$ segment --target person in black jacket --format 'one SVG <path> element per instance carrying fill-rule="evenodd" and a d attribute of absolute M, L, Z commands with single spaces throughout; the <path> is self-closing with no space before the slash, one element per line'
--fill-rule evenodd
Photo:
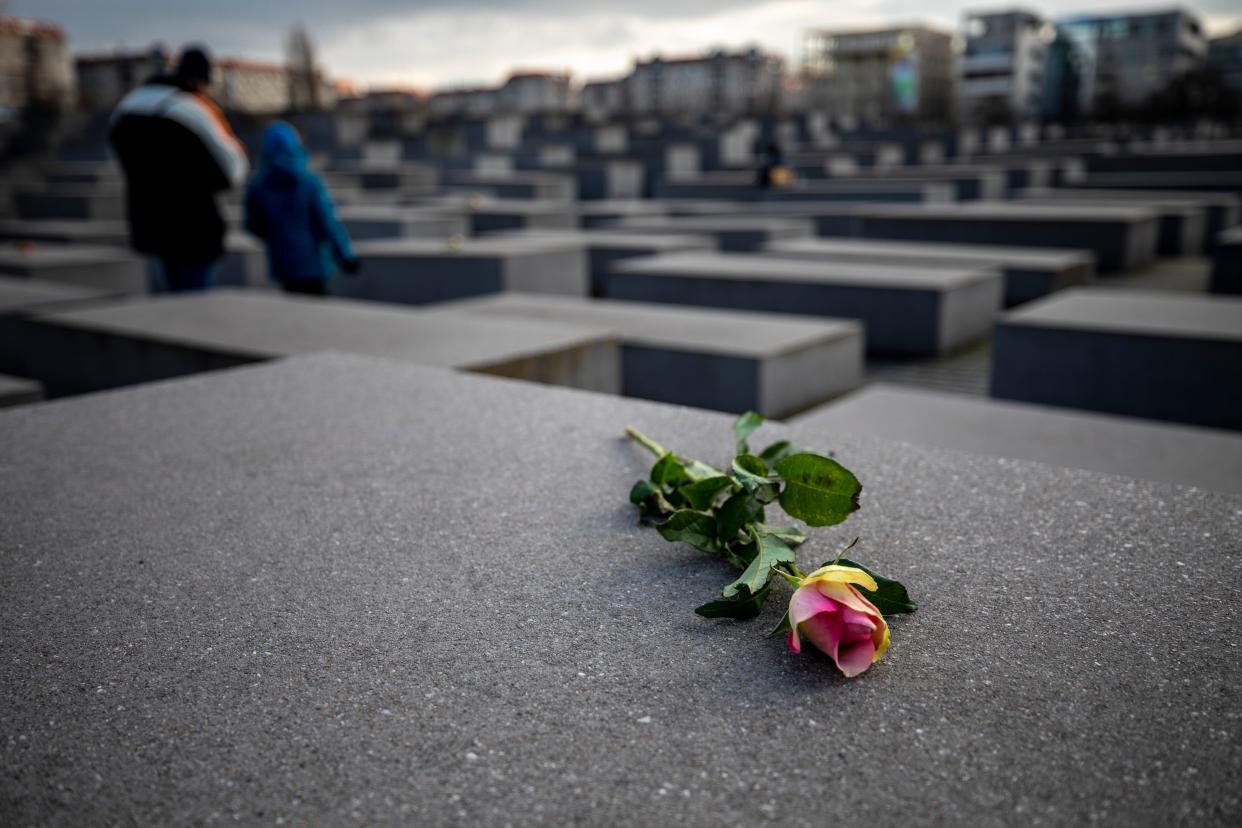
<path fill-rule="evenodd" d="M 131 244 L 137 250 L 160 259 L 168 291 L 200 290 L 211 286 L 211 266 L 224 252 L 225 225 L 216 202 L 217 193 L 243 184 L 249 169 L 244 149 L 228 126 L 221 112 L 204 92 L 211 79 L 211 62 L 204 49 L 186 47 L 172 76 L 156 76 L 124 97 L 113 113 L 110 140 L 125 175 Z"/>

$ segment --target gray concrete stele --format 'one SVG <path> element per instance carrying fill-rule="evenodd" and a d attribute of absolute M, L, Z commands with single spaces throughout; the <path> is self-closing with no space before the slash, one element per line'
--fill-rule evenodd
<path fill-rule="evenodd" d="M 793 260 L 759 254 L 685 253 L 630 260 L 614 264 L 603 295 L 615 299 L 795 314 L 860 320 L 865 326 L 867 352 L 922 356 L 950 352 L 987 335 L 1000 306 L 1002 287 L 999 272 L 983 268 L 941 268 Z"/>
<path fill-rule="evenodd" d="M 1210 288 L 1211 293 L 1242 295 L 1242 226 L 1221 233 L 1218 237 L 1213 253 L 1212 268 L 1210 278 Z"/>
<path fill-rule="evenodd" d="M 1095 272 L 1094 256 L 1086 250 L 1060 250 L 1049 248 L 1028 248 L 999 245 L 968 245 L 851 238 L 816 238 L 775 242 L 764 249 L 766 254 L 812 261 L 831 261 L 881 264 L 886 262 L 908 266 L 959 267 L 981 267 L 999 269 L 1004 279 L 1004 305 L 1010 307 L 1045 296 L 1058 290 L 1087 283 L 1093 279 Z"/>
<path fill-rule="evenodd" d="M 448 320 L 403 307 L 341 299 L 312 299 L 244 289 L 219 289 L 202 293 L 161 296 L 93 308 L 40 314 L 27 318 L 20 347 L 31 376 L 42 381 L 50 397 L 124 386 L 318 351 L 335 350 L 617 393 L 620 387 L 618 346 L 612 331 L 579 324 L 532 323 L 521 320 Z"/>
<path fill-rule="evenodd" d="M 1052 465 L 1198 487 L 1242 496 L 1242 436 L 1223 431 L 1169 424 L 893 385 L 871 383 L 860 391 L 814 409 L 791 421 L 801 429 L 821 434 L 827 439 L 842 432 L 992 456 L 1035 461 Z"/>
<path fill-rule="evenodd" d="M 843 320 L 795 318 L 786 315 L 662 306 L 649 303 L 578 299 L 510 293 L 443 306 L 443 313 L 586 324 L 616 331 L 621 347 L 622 394 L 629 396 L 732 412 L 757 411 L 769 417 L 782 418 L 857 387 L 863 377 L 863 332 L 860 323 Z"/>
<path fill-rule="evenodd" d="M 997 323 L 993 344 L 991 394 L 999 398 L 1221 428 L 1242 429 L 1242 375 L 1236 369 L 1242 362 L 1242 299 L 1159 292 L 1079 288 L 1066 291 L 1009 313 Z"/>
<path fill-rule="evenodd" d="M 907 206 L 875 205 L 860 211 L 857 216 L 859 234 L 864 237 L 974 244 L 997 244 L 1091 250 L 1101 272 L 1127 271 L 1144 267 L 1154 261 L 1158 236 L 1158 215 L 1153 209 L 1138 207 L 1042 206 L 1008 202 L 980 202 L 968 204 Z"/>
<path fill-rule="evenodd" d="M 331 280 L 329 289 L 337 296 L 416 305 L 501 292 L 505 290 L 587 297 L 590 288 L 586 250 L 580 240 L 517 234 L 513 235 L 444 240 L 418 239 L 366 240 L 353 245 L 364 266 L 356 276 Z"/>
<path fill-rule="evenodd" d="M 761 825 L 1236 825 L 1242 815 L 1236 784 L 1242 765 L 1233 732 L 1242 664 L 1231 644 L 1242 639 L 1235 573 L 1242 564 L 1242 497 L 793 427 L 763 426 L 751 445 L 781 438 L 834 455 L 863 481 L 862 508 L 839 527 L 813 530 L 796 557 L 808 572 L 860 536 L 851 556 L 906 584 L 920 611 L 891 619 L 891 647 L 862 677 L 844 680 L 828 658 L 810 648 L 795 657 L 771 631 L 787 607 L 791 589 L 778 581 L 761 616 L 749 622 L 709 621 L 692 613 L 737 571 L 637 524 L 626 494 L 653 459 L 621 434 L 632 423 L 680 454 L 722 464 L 734 453 L 729 415 L 337 354 L 320 354 L 0 413 L 0 535 L 5 541 L 0 597 L 0 718 L 7 728 L 0 777 L 8 824 L 201 824 L 615 825 L 744 828 Z"/>

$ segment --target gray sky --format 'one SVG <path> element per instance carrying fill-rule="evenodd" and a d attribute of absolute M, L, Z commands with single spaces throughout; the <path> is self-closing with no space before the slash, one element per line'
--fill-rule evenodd
<path fill-rule="evenodd" d="M 920 21 L 955 29 L 964 10 L 1010 6 L 1003 2 L 949 2 L 932 5 L 918 0 L 534 0 L 299 0 L 209 0 L 192 4 L 177 0 L 10 0 L 9 12 L 53 21 L 67 29 L 74 52 L 108 51 L 117 47 L 140 48 L 158 40 L 174 48 L 187 40 L 206 42 L 217 55 L 280 60 L 288 26 L 301 21 L 318 47 L 321 62 L 332 76 L 374 85 L 405 84 L 425 87 L 498 82 L 513 68 L 570 69 L 579 79 L 621 74 L 638 55 L 697 53 L 709 47 L 756 44 L 795 58 L 803 29 Z M 1022 5 L 1051 17 L 1080 12 L 1164 8 L 1176 5 L 1137 3 L 1132 0 L 1045 0 Z M 1193 5 L 1215 32 L 1231 31 L 1242 17 L 1237 0 L 1204 0 Z"/>

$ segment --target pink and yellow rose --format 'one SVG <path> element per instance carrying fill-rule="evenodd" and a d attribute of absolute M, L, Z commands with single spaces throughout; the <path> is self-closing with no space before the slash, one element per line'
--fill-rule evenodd
<path fill-rule="evenodd" d="M 857 676 L 878 660 L 889 644 L 889 628 L 879 610 L 857 590 L 857 585 L 874 592 L 878 589 L 875 580 L 861 569 L 831 563 L 807 575 L 793 594 L 789 607 L 788 648 L 796 654 L 802 650 L 800 635 L 806 636 L 814 646 L 831 657 L 846 677 Z"/>

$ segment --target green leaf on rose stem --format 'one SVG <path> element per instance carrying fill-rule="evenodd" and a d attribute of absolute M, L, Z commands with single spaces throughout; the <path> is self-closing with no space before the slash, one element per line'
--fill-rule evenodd
<path fill-rule="evenodd" d="M 731 488 L 734 484 L 732 479 L 726 476 L 717 476 L 708 478 L 684 485 L 678 490 L 688 503 L 692 509 L 703 511 L 711 508 L 714 504 L 717 496 L 721 491 Z"/>
<path fill-rule="evenodd" d="M 694 481 L 699 481 L 715 477 L 725 476 L 725 472 L 714 467 L 696 460 L 682 458 L 681 461 L 688 477 Z"/>
<path fill-rule="evenodd" d="M 810 453 L 800 453 L 783 458 L 775 464 L 775 471 L 787 483 L 779 495 L 780 506 L 791 516 L 813 526 L 826 526 L 838 524 L 859 508 L 859 496 L 862 486 L 852 473 L 834 460 Z"/>
<path fill-rule="evenodd" d="M 735 493 L 725 501 L 717 511 L 718 529 L 718 539 L 723 544 L 735 542 L 747 524 L 764 521 L 764 506 L 749 493 L 744 490 Z"/>
<path fill-rule="evenodd" d="M 632 488 L 629 497 L 631 504 L 641 504 L 651 496 L 659 492 L 659 489 L 651 482 L 647 480 L 639 480 Z"/>
<path fill-rule="evenodd" d="M 742 455 L 735 458 L 732 464 L 732 471 L 739 485 L 752 494 L 761 503 L 770 503 L 779 496 L 779 487 L 770 477 L 766 465 L 759 458 L 752 455 Z"/>
<path fill-rule="evenodd" d="M 667 485 L 675 488 L 689 479 L 683 464 L 673 453 L 667 453 L 658 459 L 652 467 L 649 475 L 651 482 L 659 486 Z"/>
<path fill-rule="evenodd" d="M 649 513 L 662 517 L 673 512 L 674 508 L 666 499 L 661 489 L 650 482 L 644 480 L 635 484 L 630 493 L 630 502 L 638 506 L 639 524 L 649 524 L 653 522 L 647 518 Z"/>
<path fill-rule="evenodd" d="M 900 582 L 877 575 L 862 565 L 844 558 L 838 558 L 837 563 L 841 565 L 855 567 L 864 571 L 876 581 L 878 589 L 873 592 L 855 584 L 854 586 L 885 616 L 896 614 L 913 613 L 919 607 L 910 598 L 906 589 Z"/>
<path fill-rule="evenodd" d="M 772 568 L 782 563 L 794 563 L 796 559 L 793 551 L 778 536 L 759 532 L 752 524 L 750 531 L 756 545 L 757 553 L 749 565 L 739 578 L 725 587 L 721 593 L 727 598 L 734 597 L 742 588 L 753 595 L 768 584 Z"/>
<path fill-rule="evenodd" d="M 712 515 L 683 508 L 673 513 L 667 521 L 657 527 L 657 531 L 667 540 L 674 542 L 685 542 L 706 553 L 714 555 L 720 554 L 720 547 L 717 538 L 717 520 Z"/>
<path fill-rule="evenodd" d="M 805 453 L 805 450 L 792 445 L 788 440 L 780 440 L 766 447 L 758 456 L 766 463 L 771 464 L 792 454 Z"/>
<path fill-rule="evenodd" d="M 731 618 L 739 620 L 746 620 L 754 618 L 760 614 L 770 590 L 770 585 L 763 588 L 754 594 L 746 594 L 730 600 L 717 600 L 702 605 L 695 609 L 695 613 L 705 618 Z"/>
<path fill-rule="evenodd" d="M 760 522 L 756 522 L 755 526 L 762 533 L 766 533 L 778 537 L 788 545 L 792 547 L 799 546 L 807 540 L 806 534 L 796 526 L 769 526 Z"/>
<path fill-rule="evenodd" d="M 733 424 L 733 429 L 736 445 L 736 455 L 749 455 L 749 449 L 747 441 L 749 437 L 764 421 L 764 416 L 752 411 L 747 411 L 738 417 Z"/>
<path fill-rule="evenodd" d="M 790 622 L 789 612 L 787 609 L 776 627 L 768 633 L 768 637 L 772 637 L 791 630 L 792 626 Z"/>

